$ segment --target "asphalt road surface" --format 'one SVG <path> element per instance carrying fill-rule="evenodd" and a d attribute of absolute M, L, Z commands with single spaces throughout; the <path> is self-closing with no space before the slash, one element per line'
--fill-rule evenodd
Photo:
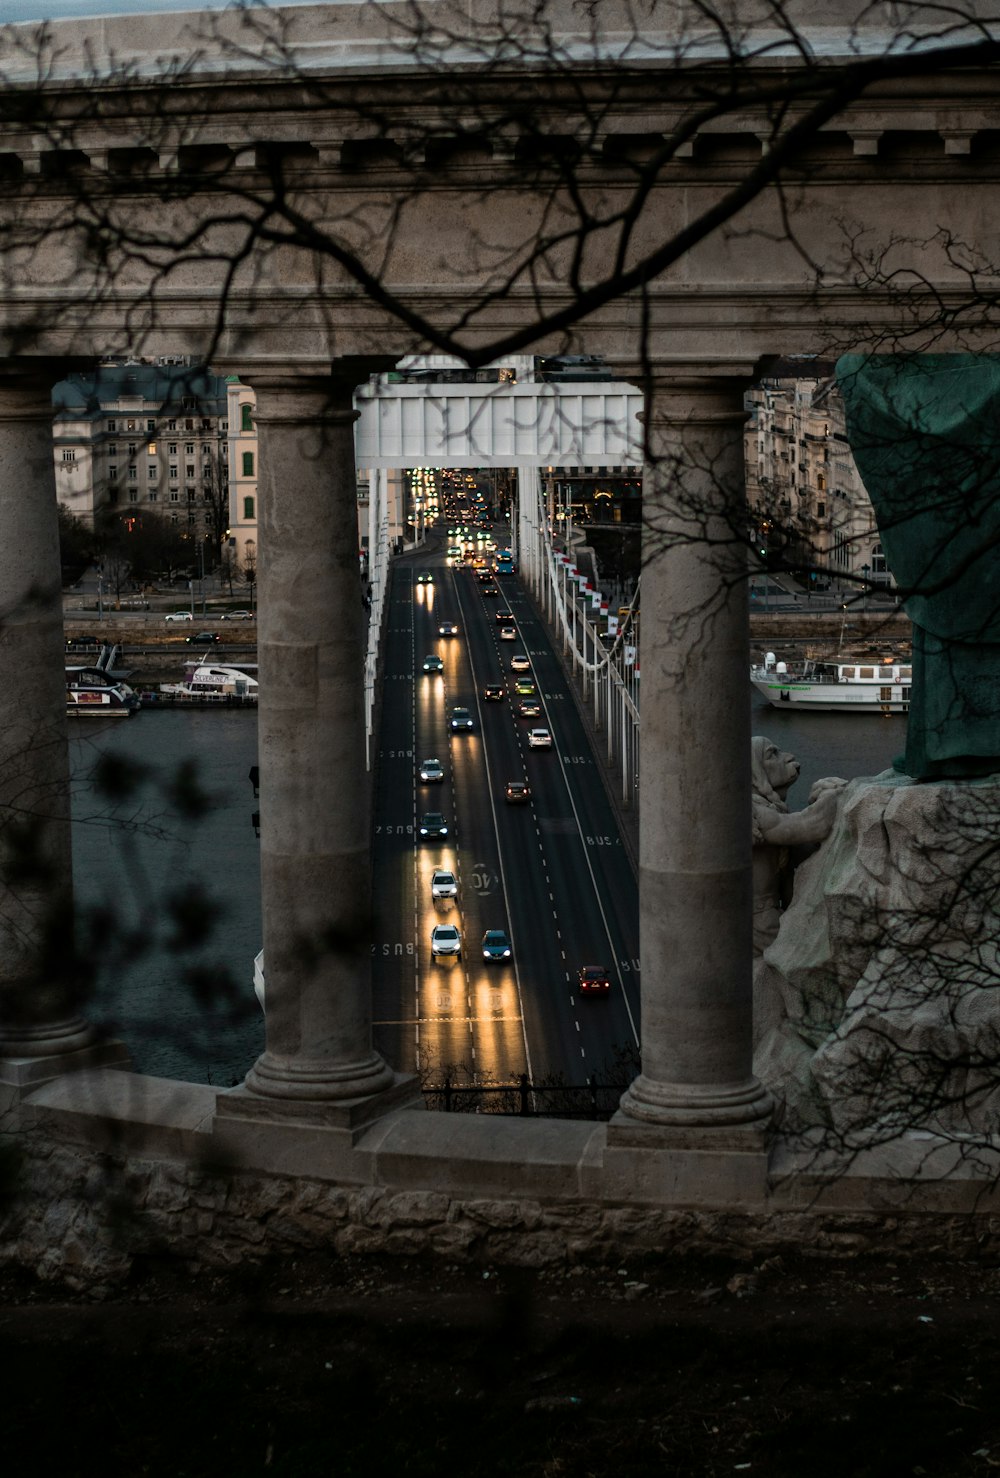
<path fill-rule="evenodd" d="M 385 650 L 384 698 L 375 802 L 374 873 L 377 926 L 373 964 L 377 1046 L 394 1066 L 442 1080 L 446 1071 L 488 1082 L 528 1073 L 536 1082 L 556 1073 L 572 1084 L 600 1075 L 617 1048 L 639 1042 L 638 901 L 636 881 L 580 718 L 544 628 L 535 617 L 516 576 L 500 577 L 498 597 L 486 597 L 473 571 L 447 568 L 443 549 L 395 563 Z M 462 958 L 431 961 L 430 936 L 435 922 L 454 923 L 462 933 Z M 580 998 L 576 973 L 584 964 L 605 964 L 613 982 L 608 996 Z M 486 929 L 505 929 L 514 947 L 511 961 L 484 962 L 480 941 Z M 514 684 L 519 675 L 533 679 L 543 711 L 539 718 L 520 718 Z M 449 904 L 431 901 L 430 877 L 438 866 L 454 871 L 460 896 Z M 429 810 L 443 813 L 450 831 L 442 842 L 420 842 L 418 820 Z M 508 805 L 503 788 L 512 779 L 529 781 L 531 805 Z M 427 757 L 441 759 L 444 783 L 421 784 L 418 765 Z M 476 724 L 472 733 L 450 733 L 452 707 L 467 706 Z M 551 750 L 528 750 L 527 731 L 547 726 L 555 739 Z M 498 608 L 511 611 L 518 633 L 516 642 L 499 640 Z M 513 653 L 527 654 L 533 672 L 516 675 L 509 666 Z M 421 663 L 431 653 L 443 658 L 443 673 L 425 676 Z M 503 701 L 483 701 L 483 687 L 503 682 Z M 455 622 L 457 635 L 439 636 L 440 622 Z M 420 571 L 432 572 L 433 585 L 417 583 Z"/>

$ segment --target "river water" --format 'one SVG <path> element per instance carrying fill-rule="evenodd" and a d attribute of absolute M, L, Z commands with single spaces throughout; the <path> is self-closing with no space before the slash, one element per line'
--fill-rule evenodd
<path fill-rule="evenodd" d="M 71 720 L 71 763 L 74 780 L 74 878 L 77 906 L 97 975 L 90 1017 L 120 1030 L 140 1072 L 226 1086 L 242 1078 L 263 1047 L 263 1019 L 252 988 L 253 960 L 260 947 L 259 845 L 250 821 L 257 807 L 247 773 L 257 761 L 257 723 L 254 711 L 203 710 L 143 712 L 131 720 Z"/>
<path fill-rule="evenodd" d="M 247 776 L 258 755 L 255 712 L 208 710 L 145 712 L 129 721 L 75 720 L 70 729 L 74 785 L 74 868 L 76 895 L 97 973 L 90 1016 L 121 1031 L 142 1073 L 227 1086 L 241 1079 L 263 1047 L 263 1022 L 252 988 L 253 959 L 260 947 L 259 848 L 249 819 L 257 806 Z M 803 771 L 789 798 L 794 809 L 805 804 L 812 781 L 826 774 L 850 778 L 884 771 L 904 747 L 906 718 L 795 713 L 760 703 L 753 710 L 753 728 L 797 755 Z"/>

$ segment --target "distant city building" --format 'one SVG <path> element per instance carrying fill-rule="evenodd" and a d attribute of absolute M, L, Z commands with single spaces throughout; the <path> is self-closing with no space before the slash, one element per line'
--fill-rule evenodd
<path fill-rule="evenodd" d="M 253 390 L 239 380 L 239 376 L 231 376 L 226 381 L 228 433 L 229 495 L 229 527 L 228 542 L 237 569 L 244 569 L 249 543 L 256 551 L 258 508 L 258 447 L 256 423 L 256 402 Z"/>
<path fill-rule="evenodd" d="M 851 575 L 889 582 L 871 502 L 861 480 L 847 440 L 844 406 L 833 378 L 833 365 L 815 364 L 815 376 L 796 375 L 790 363 L 790 374 L 764 379 L 747 394 L 750 415 L 745 434 L 747 493 L 753 540 L 761 554 L 782 565 L 814 566 L 819 579 Z"/>
<path fill-rule="evenodd" d="M 154 510 L 186 533 L 213 544 L 220 541 L 220 502 L 228 496 L 228 413 L 225 381 L 204 371 L 177 364 L 124 363 L 103 365 L 93 374 L 73 375 L 55 386 L 53 436 L 57 498 L 69 512 L 93 525 L 105 511 Z"/>

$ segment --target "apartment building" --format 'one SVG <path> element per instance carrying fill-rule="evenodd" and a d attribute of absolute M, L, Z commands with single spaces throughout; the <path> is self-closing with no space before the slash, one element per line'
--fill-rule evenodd
<path fill-rule="evenodd" d="M 179 364 L 118 363 L 102 365 L 94 374 L 72 376 L 55 386 L 53 439 L 57 498 L 72 514 L 92 524 L 105 510 L 157 512 L 183 532 L 216 545 L 227 521 L 229 449 L 226 384 L 216 376 Z"/>
<path fill-rule="evenodd" d="M 818 582 L 847 575 L 888 581 L 873 509 L 848 445 L 844 407 L 833 377 L 833 365 L 813 362 L 808 378 L 789 363 L 788 373 L 762 380 L 747 395 L 749 418 L 745 434 L 747 490 L 752 534 L 760 553 L 812 570 Z"/>

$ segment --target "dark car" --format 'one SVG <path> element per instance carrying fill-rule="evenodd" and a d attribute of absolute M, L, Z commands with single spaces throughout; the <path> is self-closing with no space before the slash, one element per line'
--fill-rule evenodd
<path fill-rule="evenodd" d="M 421 839 L 438 840 L 448 836 L 448 827 L 442 814 L 437 812 L 429 812 L 422 816 L 419 823 L 419 835 Z"/>
<path fill-rule="evenodd" d="M 188 636 L 184 639 L 190 644 L 209 645 L 219 642 L 220 639 L 219 634 L 211 631 L 202 631 Z"/>
<path fill-rule="evenodd" d="M 587 965 L 580 968 L 578 975 L 578 981 L 581 994 L 607 994 L 610 990 L 610 973 L 604 965 Z"/>
<path fill-rule="evenodd" d="M 531 793 L 529 785 L 524 781 L 507 781 L 505 788 L 505 800 L 510 804 L 528 804 L 531 799 Z"/>
<path fill-rule="evenodd" d="M 514 625 L 514 618 L 511 612 L 507 609 L 498 609 L 495 613 L 495 618 L 498 625 Z"/>
<path fill-rule="evenodd" d="M 474 721 L 469 709 L 464 707 L 457 707 L 452 709 L 450 719 L 450 727 L 453 732 L 470 731 L 474 729 Z"/>
<path fill-rule="evenodd" d="M 484 960 L 491 961 L 509 959 L 512 953 L 509 938 L 503 930 L 494 929 L 486 931 L 483 937 L 482 950 Z"/>
<path fill-rule="evenodd" d="M 487 684 L 483 690 L 483 697 L 484 701 L 502 701 L 505 697 L 505 687 L 501 684 Z"/>
<path fill-rule="evenodd" d="M 529 698 L 520 703 L 518 710 L 520 718 L 536 718 L 541 717 L 542 713 L 541 703 L 537 699 Z"/>
<path fill-rule="evenodd" d="M 459 632 L 459 628 L 457 624 L 450 622 L 442 622 L 439 626 L 438 630 L 441 637 L 452 637 L 457 636 Z"/>

